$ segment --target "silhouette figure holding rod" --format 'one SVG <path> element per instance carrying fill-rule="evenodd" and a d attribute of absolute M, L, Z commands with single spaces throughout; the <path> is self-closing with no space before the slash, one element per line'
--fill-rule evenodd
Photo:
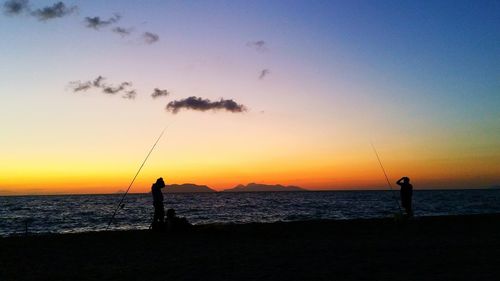
<path fill-rule="evenodd" d="M 152 225 L 152 229 L 155 230 L 160 230 L 164 227 L 165 217 L 165 213 L 163 199 L 164 201 L 163 195 L 161 189 L 165 187 L 165 184 L 163 178 L 158 178 L 156 182 L 152 185 L 151 190 L 153 198 L 154 213 Z"/>
<path fill-rule="evenodd" d="M 412 203 L 412 199 L 413 187 L 410 183 L 410 181 L 409 177 L 403 177 L 397 181 L 396 184 L 397 184 L 401 187 L 400 192 L 402 206 L 405 210 L 406 214 L 409 218 L 413 216 Z"/>

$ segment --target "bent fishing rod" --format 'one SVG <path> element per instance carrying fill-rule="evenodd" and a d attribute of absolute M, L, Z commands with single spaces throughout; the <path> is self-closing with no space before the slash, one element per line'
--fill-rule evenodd
<path fill-rule="evenodd" d="M 112 216 L 110 219 L 106 228 L 106 230 L 108 230 L 114 219 L 118 210 L 120 210 L 119 209 L 121 205 L 123 209 L 123 206 L 122 204 L 125 198 L 136 179 L 146 162 L 149 157 L 159 141 L 163 135 L 167 127 L 165 127 L 159 136 L 154 144 L 149 151 L 147 155 L 141 165 L 133 178 L 126 191 L 121 198 L 121 199 L 118 204 L 114 211 Z"/>
<path fill-rule="evenodd" d="M 382 170 L 388 185 L 391 191 L 392 196 L 394 200 L 398 207 L 400 215 L 402 215 L 402 209 L 400 204 L 395 194 L 391 184 L 389 180 L 386 172 L 383 166 L 379 156 L 375 147 L 372 142 L 371 145 L 378 161 Z"/>

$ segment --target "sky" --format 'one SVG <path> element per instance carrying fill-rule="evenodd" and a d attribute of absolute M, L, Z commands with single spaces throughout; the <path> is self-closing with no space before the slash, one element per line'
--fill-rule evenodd
<path fill-rule="evenodd" d="M 335 189 L 387 189 L 387 184 L 371 145 L 376 148 L 391 182 L 408 175 L 416 189 L 443 188 L 486 188 L 500 185 L 500 1 L 90 1 L 11 1 L 1 2 L 0 25 L 0 195 L 23 194 L 110 193 L 126 189 L 157 137 L 166 126 L 165 132 L 135 182 L 130 192 L 146 192 L 160 175 L 168 183 L 191 183 L 207 185 L 218 190 L 252 182 L 271 184 L 297 185 L 312 190 Z"/>

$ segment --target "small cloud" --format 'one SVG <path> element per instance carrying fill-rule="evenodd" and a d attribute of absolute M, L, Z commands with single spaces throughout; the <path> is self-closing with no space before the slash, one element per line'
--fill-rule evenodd
<path fill-rule="evenodd" d="M 270 70 L 268 69 L 264 69 L 260 72 L 259 79 L 264 79 L 269 73 L 270 75 Z"/>
<path fill-rule="evenodd" d="M 126 99 L 135 99 L 135 98 L 137 94 L 136 90 L 129 90 L 131 91 L 126 91 L 126 92 L 122 97 Z"/>
<path fill-rule="evenodd" d="M 267 43 L 265 41 L 261 40 L 257 41 L 253 41 L 247 42 L 247 46 L 254 49 L 258 51 L 266 51 L 267 49 Z"/>
<path fill-rule="evenodd" d="M 230 112 L 237 113 L 243 112 L 247 110 L 245 106 L 237 103 L 231 99 L 221 99 L 217 101 L 211 101 L 207 99 L 203 99 L 199 97 L 192 96 L 185 99 L 173 101 L 168 103 L 165 109 L 175 114 L 181 109 L 186 109 L 199 111 L 216 110 L 225 110 Z"/>
<path fill-rule="evenodd" d="M 133 30 L 132 28 L 127 29 L 122 27 L 114 27 L 112 31 L 117 34 L 118 34 L 123 37 L 127 36 L 131 34 Z"/>
<path fill-rule="evenodd" d="M 118 86 L 103 86 L 102 88 L 104 93 L 109 94 L 115 94 L 125 89 L 125 87 L 131 86 L 131 83 L 129 82 L 123 82 Z"/>
<path fill-rule="evenodd" d="M 94 87 L 99 87 L 103 86 L 102 83 L 104 79 L 105 81 L 105 78 L 99 75 L 92 83 Z"/>
<path fill-rule="evenodd" d="M 164 96 L 168 96 L 170 93 L 166 90 L 162 90 L 158 88 L 155 88 L 153 93 L 151 95 L 152 98 L 156 98 Z"/>
<path fill-rule="evenodd" d="M 92 87 L 92 83 L 89 81 L 84 82 L 78 81 L 72 81 L 74 82 L 70 82 L 70 86 L 73 90 L 74 92 L 85 91 L 86 91 Z"/>
<path fill-rule="evenodd" d="M 103 88 L 103 92 L 107 94 L 115 94 L 123 90 L 123 87 L 117 87 L 107 86 Z"/>
<path fill-rule="evenodd" d="M 70 14 L 76 11 L 77 7 L 75 6 L 68 7 L 62 2 L 58 2 L 54 4 L 55 5 L 45 7 L 41 9 L 34 10 L 31 14 L 35 17 L 39 19 L 37 20 L 44 21 L 52 19 L 59 18 L 60 18 Z"/>
<path fill-rule="evenodd" d="M 87 27 L 90 28 L 97 30 L 99 29 L 115 23 L 119 21 L 122 17 L 118 14 L 115 14 L 115 15 L 107 20 L 103 20 L 99 17 L 98 16 L 94 17 L 86 17 L 84 20 L 86 24 Z"/>
<path fill-rule="evenodd" d="M 9 0 L 11 1 L 6 1 L 3 6 L 4 10 L 4 13 L 8 15 L 18 15 L 26 11 L 29 11 L 28 0 Z"/>
<path fill-rule="evenodd" d="M 145 32 L 144 34 L 143 32 L 143 37 L 144 41 L 148 44 L 152 44 L 158 41 L 159 41 L 159 36 L 156 34 L 149 32 Z"/>
<path fill-rule="evenodd" d="M 98 76 L 97 78 L 91 81 L 84 81 L 86 82 L 76 81 L 70 82 L 69 85 L 73 92 L 79 92 L 86 91 L 93 88 L 101 89 L 103 93 L 113 95 L 123 91 L 126 93 L 121 97 L 128 99 L 134 99 L 137 94 L 136 89 L 127 89 L 132 86 L 132 82 L 121 82 L 118 86 L 110 85 L 104 83 L 105 78 L 102 76 Z"/>

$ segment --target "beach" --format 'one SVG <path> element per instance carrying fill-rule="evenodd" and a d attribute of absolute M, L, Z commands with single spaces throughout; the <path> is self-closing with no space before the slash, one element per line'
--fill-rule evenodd
<path fill-rule="evenodd" d="M 262 224 L 256 223 L 247 224 L 199 225 L 184 233 L 154 233 L 147 230 L 98 232 L 9 237 L 0 238 L 0 280 L 235 280 L 500 280 L 500 214 L 494 215 L 423 217 L 406 222 L 391 219 L 325 220 Z"/>

